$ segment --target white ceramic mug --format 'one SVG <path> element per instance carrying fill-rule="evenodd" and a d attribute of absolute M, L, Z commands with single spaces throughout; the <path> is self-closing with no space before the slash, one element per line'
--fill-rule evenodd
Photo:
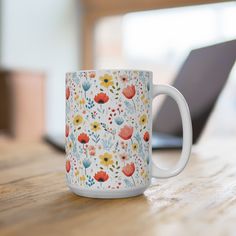
<path fill-rule="evenodd" d="M 166 178 L 174 176 L 178 174 L 183 170 L 187 163 L 190 155 L 192 142 L 192 129 L 190 115 L 187 103 L 181 93 L 173 87 L 164 85 L 153 85 L 152 76 L 152 72 L 148 71 L 126 70 L 89 70 L 85 71 L 72 72 L 66 74 L 66 125 L 65 129 L 66 143 L 66 177 L 69 188 L 75 193 L 82 196 L 101 198 L 117 198 L 128 197 L 141 194 L 149 187 L 151 177 Z M 176 101 L 179 108 L 182 119 L 183 127 L 183 147 L 181 156 L 178 163 L 174 168 L 167 170 L 161 168 L 152 163 L 152 149 L 151 145 L 152 127 L 152 99 L 161 94 L 166 94 L 172 97 Z"/>

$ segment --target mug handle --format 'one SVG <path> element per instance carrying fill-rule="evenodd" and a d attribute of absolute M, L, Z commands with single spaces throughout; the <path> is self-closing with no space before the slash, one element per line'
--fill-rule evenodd
<path fill-rule="evenodd" d="M 161 94 L 165 94 L 169 96 L 175 100 L 177 104 L 180 111 L 182 121 L 183 133 L 183 145 L 181 155 L 179 160 L 177 164 L 172 168 L 168 169 L 164 169 L 159 167 L 152 161 L 152 176 L 158 178 L 167 178 L 175 176 L 182 172 L 186 165 L 189 159 L 191 151 L 192 143 L 192 127 L 191 118 L 188 106 L 186 101 L 183 95 L 175 88 L 171 86 L 165 85 L 153 85 L 153 98 Z"/>

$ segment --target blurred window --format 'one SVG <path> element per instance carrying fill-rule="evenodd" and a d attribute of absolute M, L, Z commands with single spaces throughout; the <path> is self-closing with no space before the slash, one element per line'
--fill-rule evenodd
<path fill-rule="evenodd" d="M 233 26 L 236 21 L 236 2 L 229 2 L 227 3 L 209 4 L 205 5 L 186 7 L 131 13 L 122 16 L 106 17 L 101 19 L 97 24 L 95 30 L 95 64 L 96 68 L 135 68 L 152 70 L 159 83 L 161 82 L 170 83 L 181 64 L 188 54 L 191 49 L 201 47 L 236 38 L 236 28 Z"/>

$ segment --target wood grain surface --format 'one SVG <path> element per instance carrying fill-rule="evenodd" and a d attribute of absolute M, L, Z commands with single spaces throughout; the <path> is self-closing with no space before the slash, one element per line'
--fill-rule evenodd
<path fill-rule="evenodd" d="M 113 200 L 90 199 L 77 196 L 69 192 L 65 184 L 64 171 L 64 155 L 55 151 L 47 145 L 42 143 L 29 144 L 11 142 L 13 141 L 0 142 L 0 235 L 90 235 L 94 236 L 107 235 L 182 235 L 236 235 L 236 170 L 235 139 L 218 141 L 195 147 L 188 166 L 179 176 L 165 180 L 159 180 L 153 179 L 152 185 L 143 195 L 132 198 Z M 165 151 L 153 153 L 154 160 L 168 166 L 173 165 L 179 155 L 178 151 Z"/>

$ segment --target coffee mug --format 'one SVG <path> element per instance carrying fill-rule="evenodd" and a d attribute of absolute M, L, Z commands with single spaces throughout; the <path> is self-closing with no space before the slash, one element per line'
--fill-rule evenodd
<path fill-rule="evenodd" d="M 66 147 L 66 160 L 65 164 L 67 184 L 71 191 L 82 196 L 98 198 L 119 198 L 135 196 L 143 193 L 149 186 L 151 181 L 151 177 L 162 178 L 166 178 L 174 176 L 178 174 L 183 170 L 187 163 L 190 155 L 192 142 L 192 131 L 191 120 L 188 106 L 182 94 L 173 87 L 164 85 L 154 85 L 152 81 L 152 72 L 148 71 L 132 70 L 86 70 L 66 74 L 66 123 L 65 127 Z M 179 108 L 182 119 L 183 131 L 183 146 L 181 156 L 176 166 L 168 170 L 160 168 L 152 162 L 152 148 L 151 144 L 152 130 L 152 99 L 161 94 L 165 94 L 170 96 L 176 101 Z"/>

